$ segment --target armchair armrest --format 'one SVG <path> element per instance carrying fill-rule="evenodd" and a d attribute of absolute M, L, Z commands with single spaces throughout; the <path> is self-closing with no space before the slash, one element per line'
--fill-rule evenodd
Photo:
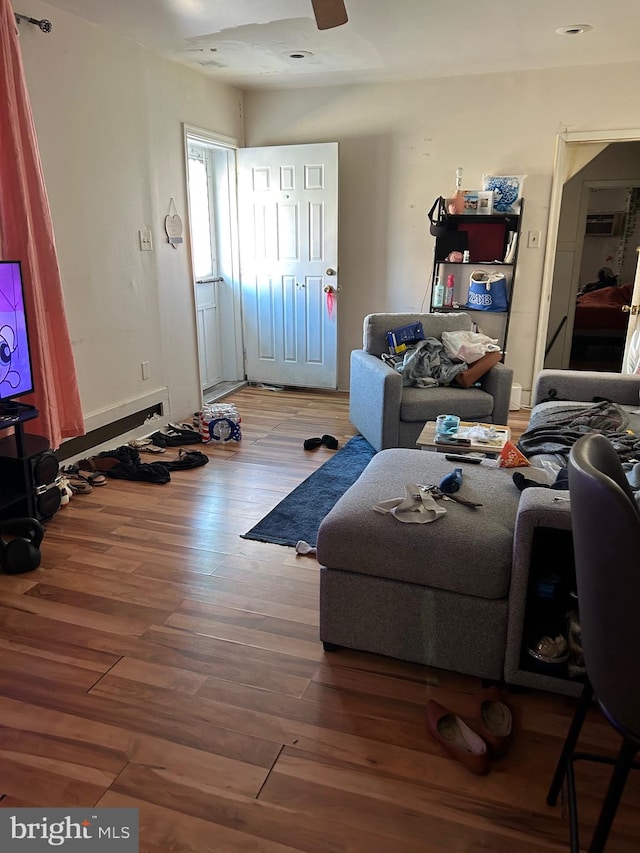
<path fill-rule="evenodd" d="M 502 363 L 498 363 L 481 378 L 480 383 L 483 390 L 492 395 L 494 399 L 494 404 L 492 418 L 494 424 L 506 425 L 508 422 L 511 393 L 513 377 L 513 370 L 507 367 Z"/>
<path fill-rule="evenodd" d="M 580 402 L 591 402 L 594 396 L 603 397 L 622 405 L 638 405 L 640 388 L 640 375 L 603 372 L 560 370 L 545 369 L 541 371 L 536 378 L 532 394 L 532 406 L 549 397 L 550 392 L 555 392 L 555 396 L 561 400 L 570 400 Z"/>
<path fill-rule="evenodd" d="M 351 354 L 350 391 L 349 413 L 351 422 L 377 451 L 398 446 L 399 436 L 400 406 L 402 394 L 402 377 L 381 359 L 362 350 L 354 350 Z"/>

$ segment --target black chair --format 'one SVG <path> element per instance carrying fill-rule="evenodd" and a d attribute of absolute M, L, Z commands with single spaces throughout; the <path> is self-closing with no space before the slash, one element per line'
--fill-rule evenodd
<path fill-rule="evenodd" d="M 601 434 L 583 436 L 572 447 L 569 458 L 569 485 L 579 611 L 587 679 L 558 763 L 547 797 L 547 804 L 555 805 L 565 777 L 567 781 L 572 853 L 579 851 L 577 806 L 573 763 L 579 759 L 614 765 L 614 769 L 589 848 L 589 853 L 599 853 L 604 850 L 629 771 L 640 748 L 640 679 L 637 674 L 640 657 L 640 633 L 637 626 L 640 597 L 640 571 L 637 564 L 640 551 L 640 513 L 618 457 L 610 442 Z M 617 758 L 575 751 L 586 714 L 594 696 L 607 720 L 622 737 L 622 744 Z"/>

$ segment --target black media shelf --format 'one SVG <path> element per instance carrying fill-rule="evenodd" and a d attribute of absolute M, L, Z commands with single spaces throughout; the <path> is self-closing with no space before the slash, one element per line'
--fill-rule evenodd
<path fill-rule="evenodd" d="M 12 402 L 0 404 L 0 431 L 13 428 L 14 433 L 0 440 L 0 519 L 27 517 L 43 521 L 48 519 L 59 509 L 61 496 L 57 474 L 59 466 L 50 448 L 49 440 L 43 436 L 24 432 L 23 424 L 40 416 L 36 407 Z"/>

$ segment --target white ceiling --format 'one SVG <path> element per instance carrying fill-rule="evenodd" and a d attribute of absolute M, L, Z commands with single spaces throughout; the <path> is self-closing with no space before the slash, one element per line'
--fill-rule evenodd
<path fill-rule="evenodd" d="M 633 61 L 640 59 L 640 16 L 636 0 L 426 0 L 345 0 L 350 22 L 333 30 L 317 31 L 310 0 L 46 0 L 52 6 L 109 29 L 217 79 L 245 88 L 282 88 L 376 82 L 518 70 Z M 558 36 L 555 31 L 559 27 L 587 23 L 594 29 L 580 36 Z M 14 0 L 14 10 L 29 15 L 29 0 Z M 304 59 L 291 59 L 289 54 L 303 51 L 312 54 Z M 51 13 L 54 30 L 65 25 Z"/>

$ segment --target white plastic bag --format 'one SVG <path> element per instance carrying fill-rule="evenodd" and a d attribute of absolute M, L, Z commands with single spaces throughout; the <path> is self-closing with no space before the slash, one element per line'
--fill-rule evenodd
<path fill-rule="evenodd" d="M 441 337 L 445 354 L 454 361 L 460 361 L 470 364 L 478 360 L 487 353 L 501 350 L 497 339 L 493 339 L 482 333 L 461 330 L 452 332 L 443 331 Z"/>

